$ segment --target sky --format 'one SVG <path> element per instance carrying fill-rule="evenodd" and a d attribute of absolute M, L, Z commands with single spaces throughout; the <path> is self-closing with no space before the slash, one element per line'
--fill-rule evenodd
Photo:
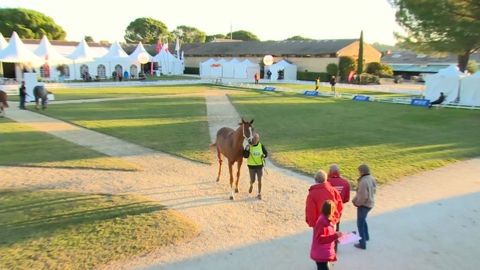
<path fill-rule="evenodd" d="M 150 17 L 165 23 L 170 32 L 180 25 L 193 26 L 203 31 L 208 35 L 229 33 L 232 26 L 233 31 L 244 30 L 249 31 L 256 35 L 262 40 L 282 40 L 296 35 L 316 39 L 346 39 L 359 38 L 361 29 L 364 31 L 364 40 L 369 43 L 379 42 L 392 45 L 396 43 L 393 32 L 402 30 L 395 21 L 395 11 L 386 0 L 305 0 L 289 1 L 245 0 L 241 1 L 221 0 L 188 0 L 178 1 L 124 0 L 4 0 L 0 0 L 0 8 L 8 7 L 33 9 L 53 18 L 56 23 L 64 28 L 67 33 L 66 39 L 72 41 L 78 41 L 86 36 L 92 36 L 95 41 L 103 40 L 124 42 L 124 35 L 126 27 L 134 20 L 141 17 Z"/>

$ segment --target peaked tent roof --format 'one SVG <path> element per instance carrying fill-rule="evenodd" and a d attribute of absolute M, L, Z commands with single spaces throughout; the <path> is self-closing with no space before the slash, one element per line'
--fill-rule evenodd
<path fill-rule="evenodd" d="M 154 61 L 174 61 L 179 60 L 171 54 L 172 53 L 166 51 L 162 49 L 155 57 L 154 55 Z"/>
<path fill-rule="evenodd" d="M 13 32 L 9 44 L 4 50 L 0 51 L 0 62 L 21 63 L 43 63 L 45 59 L 42 59 L 29 50 L 23 43 L 16 32 Z"/>
<path fill-rule="evenodd" d="M 248 59 L 245 59 L 245 60 L 240 63 L 240 64 L 245 65 L 260 65 L 257 63 L 252 62 Z"/>
<path fill-rule="evenodd" d="M 293 65 L 283 59 L 281 61 L 272 65 L 273 66 L 293 66 Z"/>
<path fill-rule="evenodd" d="M 99 57 L 97 53 L 90 48 L 84 39 L 82 39 L 79 44 L 73 52 L 68 56 L 66 57 L 74 61 L 93 61 L 95 57 L 96 58 Z"/>
<path fill-rule="evenodd" d="M 0 51 L 4 50 L 9 44 L 8 43 L 5 39 L 3 35 L 0 32 Z"/>
<path fill-rule="evenodd" d="M 436 74 L 434 75 L 445 76 L 465 76 L 465 74 L 460 71 L 456 65 L 450 65 L 450 66 L 446 68 L 441 70 Z"/>
<path fill-rule="evenodd" d="M 36 49 L 35 48 L 34 54 L 35 54 L 41 58 L 46 59 L 47 59 L 48 56 L 48 62 L 71 62 L 71 60 L 62 55 L 57 51 L 55 49 L 51 44 L 47 37 L 44 35 L 40 43 Z"/>
<path fill-rule="evenodd" d="M 108 53 L 97 59 L 100 60 L 109 61 L 114 60 L 127 61 L 129 60 L 129 56 L 123 49 L 118 42 L 117 40 L 116 42 L 112 43 L 108 52 Z"/>
<path fill-rule="evenodd" d="M 141 41 L 140 41 L 137 46 L 135 50 L 128 56 L 128 60 L 133 61 L 138 61 L 138 56 L 139 54 L 144 52 L 148 54 L 149 58 L 153 57 L 145 50 L 145 49 Z"/>
<path fill-rule="evenodd" d="M 228 63 L 228 61 L 223 58 L 217 61 L 216 62 L 216 63 L 223 64 Z"/>
<path fill-rule="evenodd" d="M 238 59 L 234 58 L 227 63 L 228 64 L 237 64 L 241 63 Z"/>
<path fill-rule="evenodd" d="M 215 63 L 216 61 L 212 58 L 209 59 L 204 62 L 199 63 L 201 64 L 206 64 Z"/>

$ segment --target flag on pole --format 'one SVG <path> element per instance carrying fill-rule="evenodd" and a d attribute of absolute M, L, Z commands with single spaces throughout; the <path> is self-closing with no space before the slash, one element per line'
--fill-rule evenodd
<path fill-rule="evenodd" d="M 176 39 L 176 45 L 175 49 L 177 52 L 177 56 L 178 54 L 178 53 L 180 50 L 180 46 L 178 36 Z"/>
<path fill-rule="evenodd" d="M 50 68 L 48 64 L 48 53 L 45 57 L 44 72 L 44 76 L 45 78 L 49 78 L 50 76 Z"/>
<path fill-rule="evenodd" d="M 168 41 L 167 41 L 164 46 L 165 50 L 165 52 L 169 52 L 168 47 Z"/>
<path fill-rule="evenodd" d="M 352 79 L 355 73 L 354 71 L 351 71 L 348 77 L 348 78 L 349 83 Z"/>
<path fill-rule="evenodd" d="M 161 38 L 159 38 L 158 41 L 156 49 L 157 54 L 160 53 L 161 49 L 162 49 L 162 45 Z"/>
<path fill-rule="evenodd" d="M 154 61 L 154 57 L 152 57 L 150 69 L 150 75 L 153 76 Z"/>

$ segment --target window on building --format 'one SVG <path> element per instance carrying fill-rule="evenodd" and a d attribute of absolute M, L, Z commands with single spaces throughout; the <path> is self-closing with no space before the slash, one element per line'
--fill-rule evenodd
<path fill-rule="evenodd" d="M 105 79 L 106 77 L 106 68 L 103 64 L 99 64 L 101 65 L 98 65 L 97 70 L 97 76 L 102 79 Z"/>
<path fill-rule="evenodd" d="M 89 74 L 89 67 L 86 65 L 84 64 L 80 66 L 80 78 L 83 78 L 82 75 L 88 72 Z"/>
<path fill-rule="evenodd" d="M 115 66 L 115 72 L 116 70 L 117 74 L 121 73 L 123 76 L 123 69 L 122 65 L 118 64 Z"/>
<path fill-rule="evenodd" d="M 130 75 L 136 75 L 138 71 L 138 69 L 136 65 L 131 65 L 130 68 Z"/>

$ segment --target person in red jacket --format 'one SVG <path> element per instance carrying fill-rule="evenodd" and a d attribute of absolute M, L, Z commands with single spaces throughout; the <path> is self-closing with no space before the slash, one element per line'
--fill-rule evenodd
<path fill-rule="evenodd" d="M 314 176 L 316 184 L 312 185 L 309 190 L 309 193 L 306 200 L 306 209 L 305 207 L 306 222 L 310 227 L 314 227 L 321 213 L 321 209 L 323 204 L 326 200 L 332 200 L 335 204 L 336 207 L 332 222 L 335 226 L 338 223 L 343 209 L 343 205 L 341 197 L 339 193 L 327 180 L 327 175 L 325 171 L 319 170 Z"/>
<path fill-rule="evenodd" d="M 350 186 L 349 182 L 340 176 L 340 170 L 338 165 L 336 164 L 332 164 L 331 163 L 327 181 L 340 193 L 343 205 L 344 204 L 350 201 Z M 340 223 L 340 219 L 339 221 L 336 225 L 336 231 L 339 231 Z M 335 246 L 335 251 L 337 251 L 338 244 L 336 241 Z"/>
<path fill-rule="evenodd" d="M 317 270 L 330 270 L 330 262 L 337 261 L 336 252 L 334 248 L 334 243 L 344 234 L 341 232 L 336 232 L 332 223 L 336 207 L 334 201 L 330 200 L 326 200 L 322 205 L 321 210 L 321 214 L 314 226 L 313 232 L 313 236 L 310 254 L 311 259 L 315 261 L 317 266 Z"/>

